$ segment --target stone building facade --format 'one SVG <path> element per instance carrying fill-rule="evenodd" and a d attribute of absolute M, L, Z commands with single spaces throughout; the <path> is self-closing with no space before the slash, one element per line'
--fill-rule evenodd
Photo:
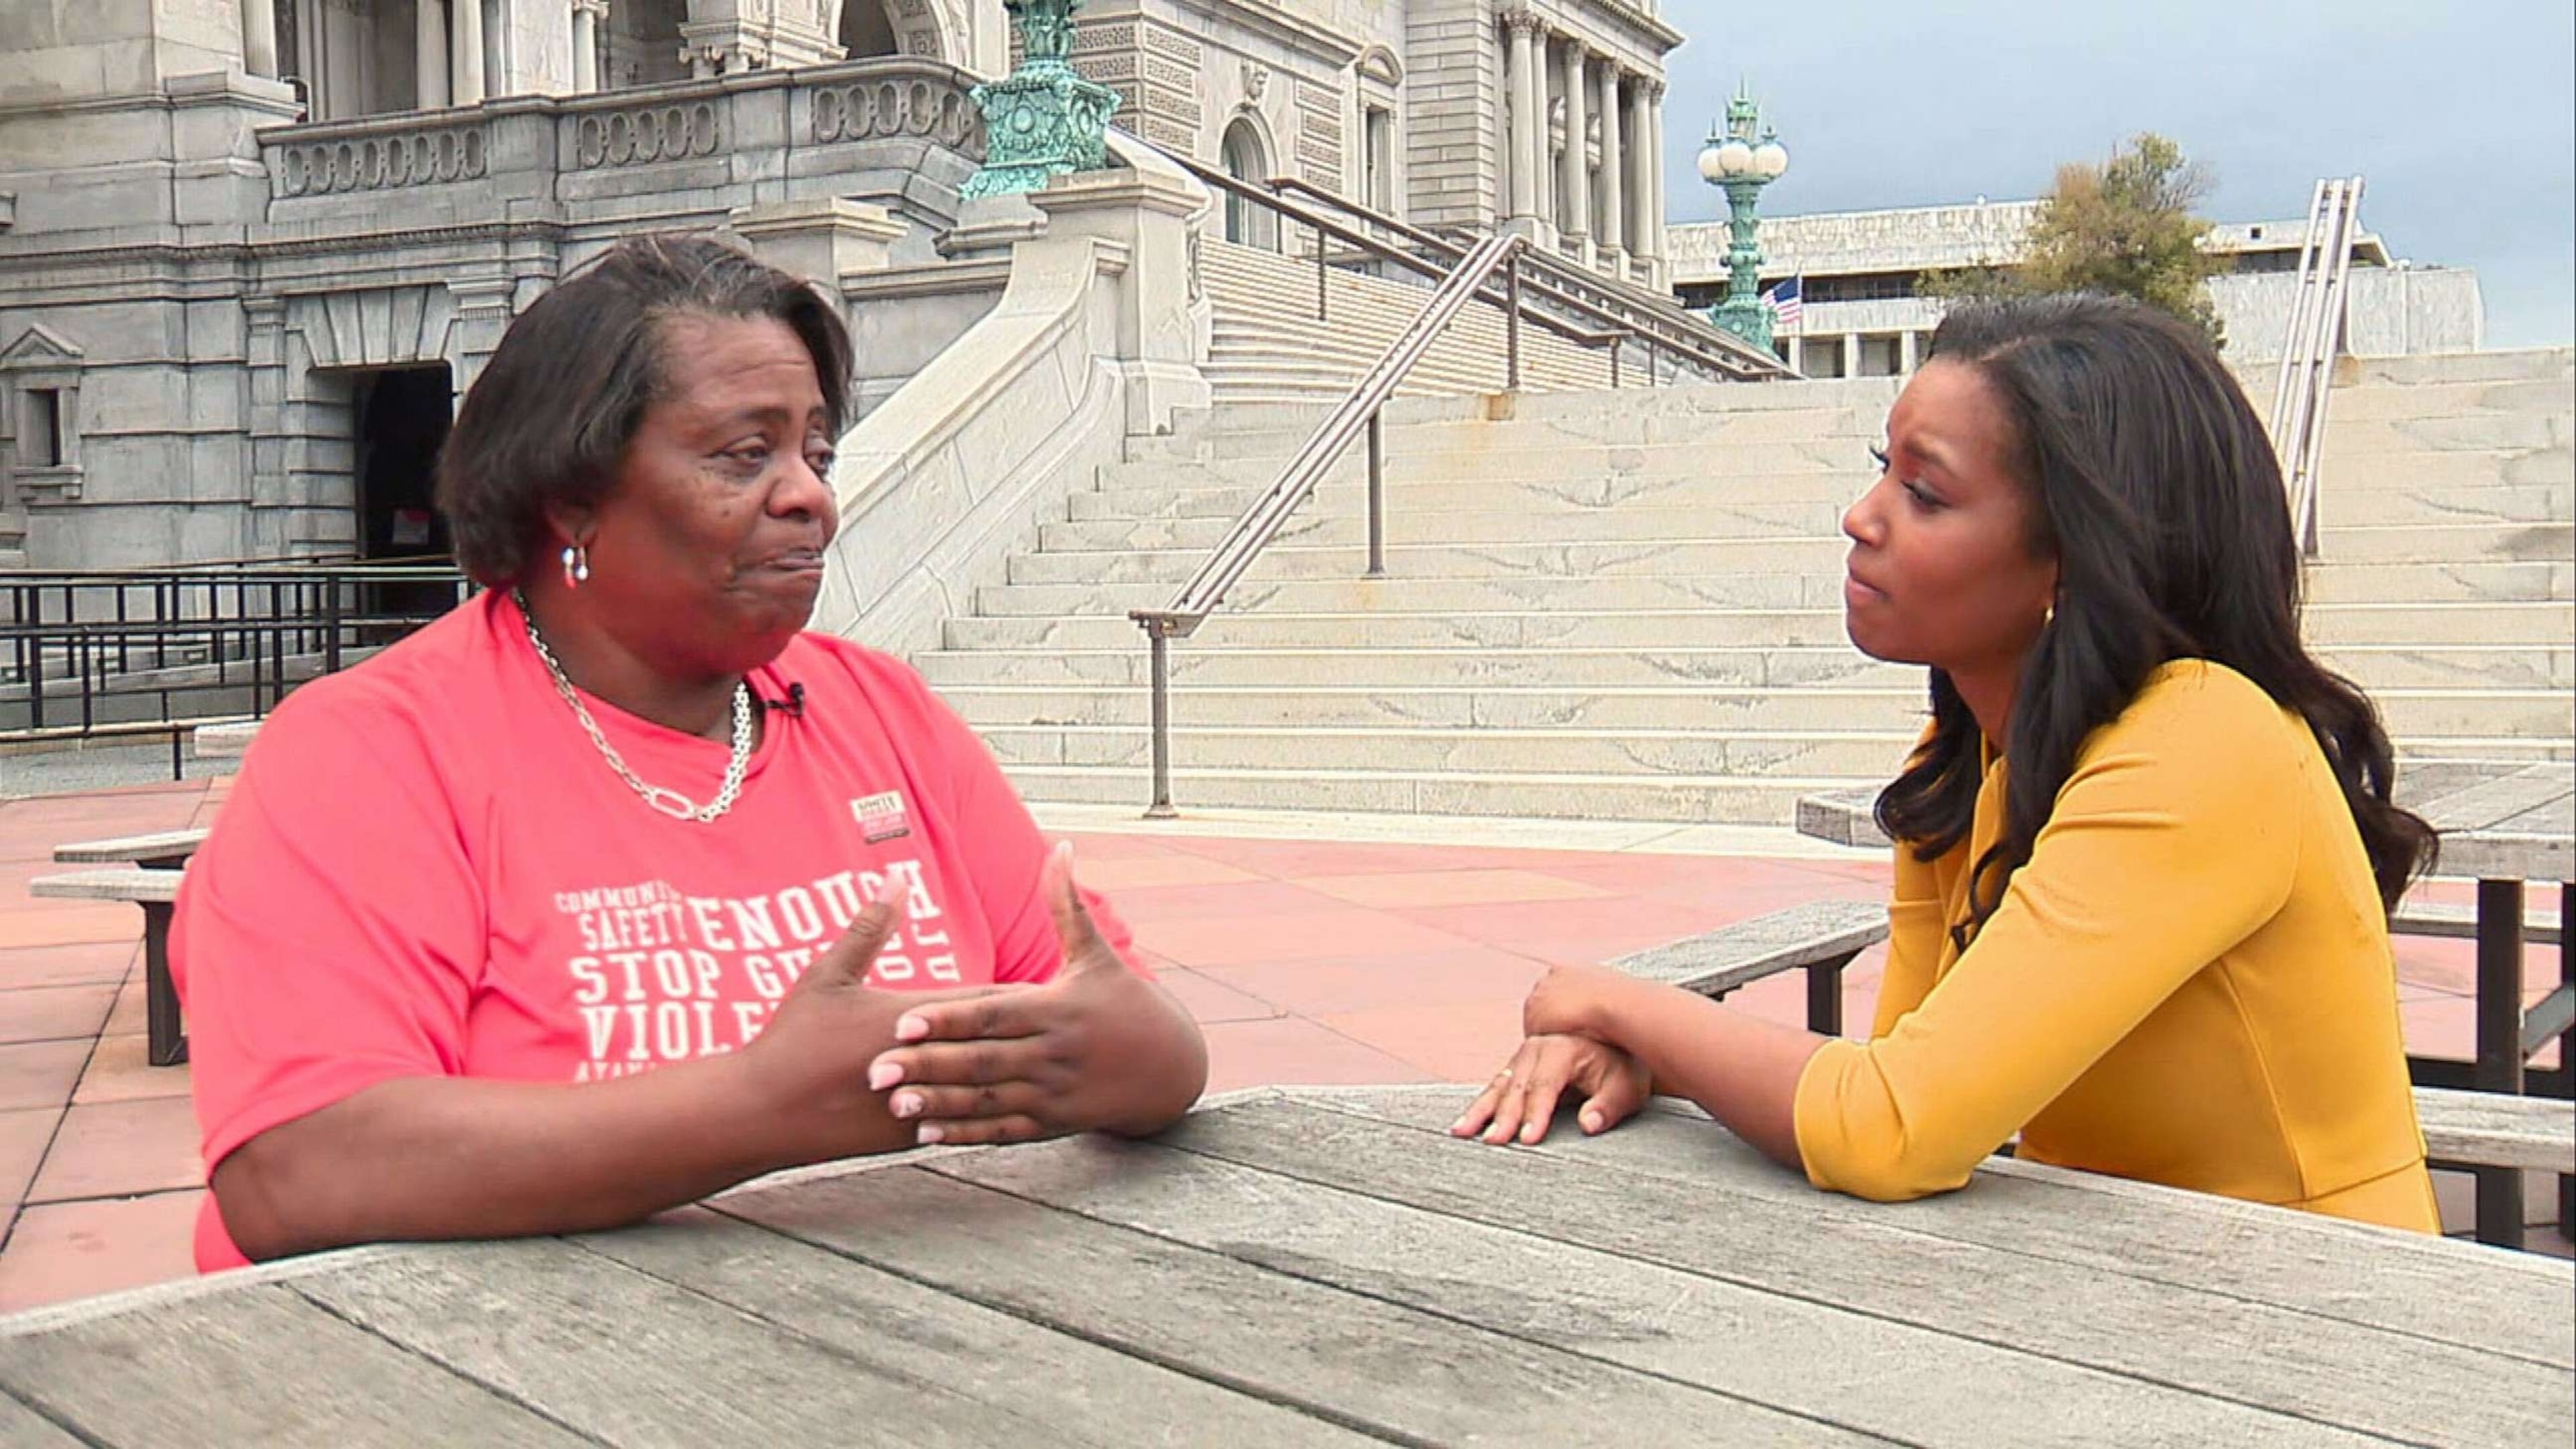
<path fill-rule="evenodd" d="M 1803 322 L 1776 343 L 1794 370 L 1821 377 L 1896 375 L 1914 370 L 1940 317 L 1938 304 L 1917 294 L 1926 274 L 2012 264 L 2039 209 L 2038 201 L 1988 202 L 1981 198 L 1973 204 L 1763 217 L 1760 228 L 1763 286 L 1801 277 Z M 2379 234 L 2364 232 L 2354 241 L 2348 282 L 2346 348 L 2366 356 L 2475 350 L 2483 341 L 2483 305 L 2473 270 L 2421 265 L 2392 256 Z M 2232 359 L 2278 359 L 2288 332 L 2307 222 L 2298 220 L 2217 225 L 2206 244 L 2228 264 L 2209 284 Z M 1670 226 L 1673 290 L 1687 305 L 1707 307 L 1726 293 L 1727 228 L 1721 221 Z"/>
<path fill-rule="evenodd" d="M 998 0 L 0 0 L 0 564 L 79 568 L 346 551 L 382 557 L 444 546 L 427 504 L 428 465 L 460 395 L 511 319 L 565 271 L 620 236 L 652 228 L 727 226 L 873 271 L 844 285 L 856 330 L 912 369 L 1000 295 L 995 253 L 952 238 L 960 186 L 983 154 L 971 85 L 1009 70 L 1012 31 Z M 1664 281 L 1659 175 L 1662 56 L 1680 41 L 1644 0 L 1095 0 L 1082 11 L 1077 66 L 1121 94 L 1117 124 L 1161 148 L 1256 179 L 1291 175 L 1423 225 L 1464 232 L 1511 226 L 1605 271 L 1655 285 Z M 862 381 L 873 404 L 902 373 Z"/>

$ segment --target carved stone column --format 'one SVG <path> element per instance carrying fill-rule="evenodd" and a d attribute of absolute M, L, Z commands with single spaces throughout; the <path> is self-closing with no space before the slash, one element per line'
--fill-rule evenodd
<path fill-rule="evenodd" d="M 1660 222 L 1652 209 L 1655 186 L 1654 173 L 1658 168 L 1657 153 L 1654 145 L 1650 81 L 1642 75 L 1631 76 L 1628 91 L 1630 153 L 1628 251 L 1632 258 L 1648 257 Z"/>
<path fill-rule="evenodd" d="M 1613 256 L 1626 246 L 1628 236 L 1625 176 L 1626 161 L 1621 103 L 1621 70 L 1616 64 L 1605 62 L 1600 71 L 1600 110 L 1602 141 L 1603 206 L 1599 224 L 1598 245 Z"/>
<path fill-rule="evenodd" d="M 1587 153 L 1587 98 L 1588 80 L 1586 52 L 1580 41 L 1569 41 L 1564 54 L 1562 89 L 1565 106 L 1566 146 L 1562 157 L 1559 183 L 1562 220 L 1569 240 L 1587 240 L 1591 231 L 1590 205 L 1591 191 Z"/>
<path fill-rule="evenodd" d="M 479 105 L 486 97 L 482 0 L 454 0 L 454 22 L 451 27 L 453 58 L 450 70 L 451 98 L 455 106 Z"/>
<path fill-rule="evenodd" d="M 1662 286 L 1665 253 L 1666 185 L 1664 170 L 1663 98 L 1666 92 L 1666 85 L 1660 80 L 1648 84 L 1646 114 L 1650 139 L 1646 159 L 1647 189 L 1649 204 L 1639 245 L 1654 268 L 1653 285 Z"/>
<path fill-rule="evenodd" d="M 1535 13 L 1524 8 L 1505 11 L 1502 17 L 1509 36 L 1507 57 L 1508 131 L 1510 173 L 1508 217 L 1526 219 L 1535 215 L 1537 160 L 1541 119 L 1536 110 L 1532 46 L 1539 22 Z"/>
<path fill-rule="evenodd" d="M 416 0 L 415 107 L 423 110 L 443 108 L 450 104 L 449 71 L 449 26 L 446 0 Z M 476 0 L 461 0 L 469 5 Z"/>
<path fill-rule="evenodd" d="M 241 9 L 245 68 L 253 75 L 275 79 L 279 74 L 275 0 L 244 0 Z"/>
<path fill-rule="evenodd" d="M 600 67 L 600 23 L 605 18 L 606 0 L 575 0 L 572 13 L 573 77 L 575 92 L 590 93 L 603 89 Z"/>

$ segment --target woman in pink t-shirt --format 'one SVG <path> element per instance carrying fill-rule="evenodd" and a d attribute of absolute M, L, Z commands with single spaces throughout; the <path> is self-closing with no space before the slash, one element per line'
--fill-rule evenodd
<path fill-rule="evenodd" d="M 806 631 L 836 523 L 831 444 L 846 422 L 851 345 L 834 305 L 811 288 L 711 239 L 655 238 L 623 243 L 518 318 L 467 397 L 437 470 L 461 565 L 489 590 L 365 664 L 303 687 L 270 718 L 180 894 L 172 960 L 186 1005 L 211 1198 L 197 1237 L 201 1268 L 361 1242 L 566 1232 L 622 1225 L 771 1170 L 928 1143 L 1002 1142 L 1075 1131 L 1154 1132 L 1185 1112 L 1205 1083 L 1205 1048 L 1185 1011 L 1122 960 L 1123 927 L 1071 881 L 980 741 L 899 661 Z"/>

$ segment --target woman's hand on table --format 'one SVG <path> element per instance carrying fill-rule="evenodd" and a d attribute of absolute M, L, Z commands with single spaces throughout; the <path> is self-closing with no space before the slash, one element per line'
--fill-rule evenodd
<path fill-rule="evenodd" d="M 1641 989 L 1654 989 L 1643 982 L 1607 967 L 1591 965 L 1554 965 L 1538 980 L 1525 999 L 1523 1028 L 1525 1036 L 1576 1035 L 1619 1045 L 1611 1026 L 1622 1004 Z"/>
<path fill-rule="evenodd" d="M 1490 1082 L 1451 1129 L 1453 1136 L 1476 1137 L 1495 1145 L 1516 1141 L 1529 1146 L 1544 1140 L 1561 1097 L 1570 1090 L 1582 1095 L 1578 1120 L 1586 1134 L 1602 1133 L 1635 1113 L 1653 1092 L 1648 1070 L 1631 1053 L 1586 1036 L 1544 1032 L 1527 1037 L 1502 1071 Z"/>
<path fill-rule="evenodd" d="M 1064 965 L 1048 984 L 970 997 L 908 998 L 894 1033 L 900 1045 L 879 1055 L 871 1071 L 871 1084 L 890 1093 L 889 1108 L 897 1118 L 917 1122 L 919 1143 L 1006 1143 L 1094 1129 L 1141 1136 L 1170 1124 L 1196 1100 L 1206 1077 L 1205 1049 L 1195 1025 L 1166 991 L 1132 972 L 1098 932 L 1074 887 L 1070 845 L 1059 844 L 1049 859 L 1043 886 L 1064 949 Z"/>
<path fill-rule="evenodd" d="M 1025 985 L 995 985 L 934 992 L 897 992 L 867 985 L 867 975 L 896 926 L 900 906 L 891 898 L 871 899 L 851 928 L 800 975 L 764 1029 L 739 1054 L 740 1065 L 749 1073 L 760 1118 L 784 1137 L 783 1160 L 808 1163 L 879 1151 L 900 1145 L 900 1124 L 890 1124 L 884 1094 L 868 1080 L 875 1054 L 896 1032 L 898 1019 L 926 1004 L 1000 997 L 1036 989 Z M 897 1129 L 897 1142 L 886 1141 L 890 1126 Z"/>

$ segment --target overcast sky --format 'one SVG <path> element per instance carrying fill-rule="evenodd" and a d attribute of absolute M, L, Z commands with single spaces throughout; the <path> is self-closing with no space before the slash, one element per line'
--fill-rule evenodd
<path fill-rule="evenodd" d="M 1722 199 L 1697 178 L 1693 157 L 1741 75 L 1794 157 L 1789 173 L 1765 193 L 1765 211 L 1804 212 L 2040 196 L 2062 160 L 2098 159 L 2129 134 L 2157 130 L 2216 172 L 2205 214 L 2217 222 L 2301 218 L 2320 175 L 2364 174 L 2363 220 L 2398 257 L 2474 268 L 2480 275 L 2489 347 L 2576 342 L 2576 7 L 2567 0 L 2130 0 L 1795 0 L 1760 10 L 1708 0 L 1662 0 L 1662 14 L 1691 40 L 1671 57 L 1666 116 L 1669 213 L 1677 221 L 1718 216 Z"/>

